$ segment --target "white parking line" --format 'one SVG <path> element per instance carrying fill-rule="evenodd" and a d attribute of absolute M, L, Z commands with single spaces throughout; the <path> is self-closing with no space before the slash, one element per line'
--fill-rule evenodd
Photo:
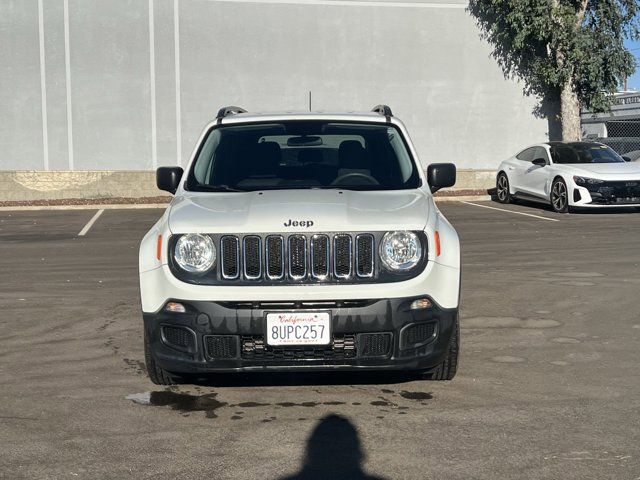
<path fill-rule="evenodd" d="M 518 212 L 511 210 L 498 208 L 466 201 L 462 201 L 462 203 L 479 207 L 489 209 L 510 213 L 520 215 L 531 217 L 544 220 L 555 222 L 559 222 L 559 220 L 536 215 L 522 212 Z"/>
<path fill-rule="evenodd" d="M 78 236 L 85 236 L 86 234 L 90 229 L 96 221 L 102 214 L 104 212 L 104 208 L 97 211 L 97 212 L 86 224 L 83 228 L 78 234 Z"/>

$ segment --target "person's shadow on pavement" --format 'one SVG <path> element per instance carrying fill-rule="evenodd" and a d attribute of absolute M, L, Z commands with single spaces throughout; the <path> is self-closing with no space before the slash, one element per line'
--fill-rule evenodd
<path fill-rule="evenodd" d="M 380 477 L 367 475 L 362 469 L 362 463 L 364 459 L 361 442 L 356 429 L 349 420 L 341 416 L 333 414 L 323 418 L 314 429 L 307 442 L 306 455 L 302 468 L 298 473 L 280 480 L 310 480 L 323 479 L 339 480 L 343 479 L 356 480 L 386 480 Z"/>

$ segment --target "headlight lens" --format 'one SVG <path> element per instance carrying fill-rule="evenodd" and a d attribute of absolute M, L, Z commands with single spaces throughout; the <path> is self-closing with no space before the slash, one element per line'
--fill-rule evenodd
<path fill-rule="evenodd" d="M 597 185 L 605 182 L 603 180 L 588 178 L 578 176 L 574 176 L 573 179 L 576 184 L 581 185 Z"/>
<path fill-rule="evenodd" d="M 175 246 L 174 255 L 175 260 L 179 267 L 188 272 L 195 273 L 202 273 L 207 271 L 215 264 L 216 258 L 216 251 L 213 240 L 208 235 L 196 234 L 188 234 L 180 237 Z"/>
<path fill-rule="evenodd" d="M 415 233 L 408 231 L 393 231 L 385 234 L 380 245 L 380 257 L 382 262 L 386 268 L 392 271 L 403 271 L 410 270 L 418 264 L 422 256 L 422 246 L 418 237 Z"/>

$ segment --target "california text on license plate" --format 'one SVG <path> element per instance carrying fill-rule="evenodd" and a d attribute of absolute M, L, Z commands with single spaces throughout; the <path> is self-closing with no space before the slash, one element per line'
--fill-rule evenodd
<path fill-rule="evenodd" d="M 329 344 L 331 339 L 330 330 L 330 316 L 329 312 L 279 312 L 266 314 L 267 334 L 266 336 L 268 345 L 276 346 L 315 345 L 325 345 Z"/>

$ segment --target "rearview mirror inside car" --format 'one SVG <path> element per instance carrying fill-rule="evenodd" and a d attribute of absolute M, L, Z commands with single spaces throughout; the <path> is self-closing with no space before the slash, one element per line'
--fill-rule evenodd
<path fill-rule="evenodd" d="M 159 167 L 156 171 L 156 185 L 160 190 L 167 191 L 173 194 L 177 191 L 178 186 L 183 174 L 183 169 L 180 167 Z"/>
<path fill-rule="evenodd" d="M 295 147 L 302 146 L 318 146 L 323 144 L 322 137 L 316 136 L 312 136 L 305 135 L 301 136 L 295 137 L 290 137 L 287 141 L 287 146 Z"/>
<path fill-rule="evenodd" d="M 533 160 L 532 163 L 535 165 L 542 166 L 546 166 L 547 163 L 545 159 L 540 157 Z"/>
<path fill-rule="evenodd" d="M 427 179 L 432 193 L 434 193 L 440 189 L 453 186 L 456 181 L 456 168 L 454 164 L 450 163 L 436 163 L 428 166 L 427 173 Z"/>

